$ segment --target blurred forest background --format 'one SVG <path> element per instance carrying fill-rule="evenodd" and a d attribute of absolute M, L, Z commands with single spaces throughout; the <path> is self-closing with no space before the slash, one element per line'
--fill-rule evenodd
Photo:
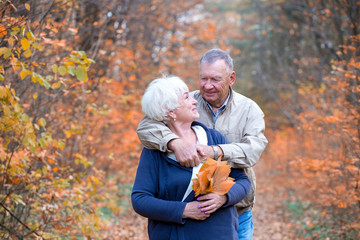
<path fill-rule="evenodd" d="M 164 74 L 178 75 L 187 82 L 193 91 L 198 87 L 198 62 L 203 53 L 214 46 L 228 51 L 234 59 L 237 76 L 235 90 L 255 100 L 265 112 L 269 145 L 255 169 L 257 176 L 257 201 L 254 209 L 255 239 L 360 239 L 360 154 L 359 141 L 360 110 L 359 106 L 360 80 L 360 0 L 177 0 L 0 0 L 0 239 L 146 239 L 146 220 L 133 212 L 129 197 L 140 153 L 142 148 L 135 131 L 142 116 L 140 101 L 145 88 L 150 81 Z"/>

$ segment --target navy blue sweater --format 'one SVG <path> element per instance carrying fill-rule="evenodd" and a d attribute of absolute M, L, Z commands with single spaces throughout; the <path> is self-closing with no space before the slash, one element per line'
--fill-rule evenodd
<path fill-rule="evenodd" d="M 234 178 L 236 183 L 232 187 L 227 194 L 228 202 L 215 212 L 210 215 L 210 217 L 205 220 L 182 219 L 182 215 L 187 202 L 195 201 L 194 191 L 191 192 L 184 202 L 181 202 L 192 176 L 192 168 L 187 168 L 182 166 L 177 162 L 167 157 L 165 153 L 144 148 L 142 152 L 132 192 L 131 198 L 133 207 L 136 212 L 141 215 L 148 218 L 148 232 L 150 240 L 193 240 L 209 239 L 226 240 L 237 239 L 237 229 L 238 227 L 237 214 L 234 204 L 241 201 L 249 192 L 251 183 L 242 169 L 231 169 L 230 177 Z M 213 129 L 209 129 L 201 123 L 195 122 L 192 125 L 200 125 L 205 129 L 208 140 L 208 145 L 225 144 L 226 140 L 220 133 Z"/>

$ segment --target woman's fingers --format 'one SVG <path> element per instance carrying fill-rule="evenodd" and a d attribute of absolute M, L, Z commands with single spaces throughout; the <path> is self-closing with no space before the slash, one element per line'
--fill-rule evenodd
<path fill-rule="evenodd" d="M 224 204 L 225 204 L 227 200 L 227 196 L 226 195 L 208 194 L 198 198 L 199 203 L 199 207 L 202 212 L 207 213 L 209 214 L 214 212 L 218 209 Z"/>
<path fill-rule="evenodd" d="M 208 213 L 205 211 L 201 211 L 200 207 L 199 209 L 199 204 L 197 201 L 193 201 L 186 204 L 183 214 L 183 218 L 189 218 L 199 220 L 204 220 L 210 216 L 210 213 Z"/>

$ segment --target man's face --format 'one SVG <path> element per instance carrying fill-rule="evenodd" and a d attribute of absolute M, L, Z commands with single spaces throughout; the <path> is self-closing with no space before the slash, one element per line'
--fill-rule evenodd
<path fill-rule="evenodd" d="M 199 74 L 200 82 L 200 92 L 202 96 L 206 101 L 210 103 L 212 107 L 219 108 L 225 101 L 228 95 L 229 89 L 234 83 L 235 79 L 235 73 L 233 70 L 230 74 L 227 70 L 224 60 L 220 59 L 212 63 L 206 63 L 204 62 L 200 64 Z"/>

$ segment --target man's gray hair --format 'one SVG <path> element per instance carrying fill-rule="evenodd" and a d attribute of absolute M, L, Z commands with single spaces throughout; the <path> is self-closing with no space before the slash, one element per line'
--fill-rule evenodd
<path fill-rule="evenodd" d="M 218 60 L 222 59 L 225 63 L 227 68 L 228 73 L 232 72 L 233 70 L 233 61 L 230 55 L 226 52 L 220 49 L 216 48 L 215 48 L 206 52 L 202 57 L 199 62 L 199 66 L 200 68 L 200 64 L 204 62 L 209 64 L 213 63 Z"/>
<path fill-rule="evenodd" d="M 169 120 L 168 112 L 174 110 L 179 107 L 178 102 L 178 97 L 186 91 L 189 91 L 187 85 L 179 77 L 174 76 L 170 77 L 159 78 L 154 80 L 150 83 L 143 96 L 142 101 L 142 109 L 145 114 L 149 117 L 154 120 L 161 121 L 165 121 Z"/>

